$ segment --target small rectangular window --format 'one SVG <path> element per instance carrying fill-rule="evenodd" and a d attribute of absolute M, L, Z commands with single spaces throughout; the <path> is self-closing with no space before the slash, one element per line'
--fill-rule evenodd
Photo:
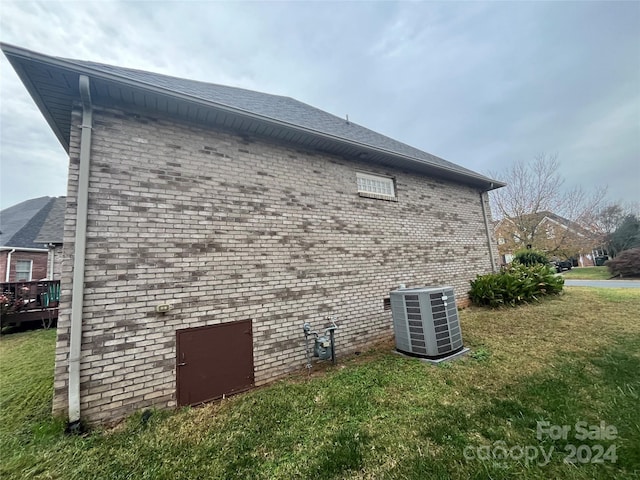
<path fill-rule="evenodd" d="M 16 260 L 16 274 L 15 281 L 31 281 L 32 277 L 32 260 Z"/>
<path fill-rule="evenodd" d="M 392 200 L 396 199 L 395 187 L 393 178 L 359 172 L 356 174 L 357 180 L 358 193 L 362 196 Z"/>

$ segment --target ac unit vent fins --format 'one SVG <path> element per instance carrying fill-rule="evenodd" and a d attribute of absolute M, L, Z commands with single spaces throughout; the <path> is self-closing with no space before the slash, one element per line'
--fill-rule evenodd
<path fill-rule="evenodd" d="M 453 354 L 463 348 L 463 344 L 453 287 L 425 287 L 410 289 L 400 289 L 391 292 L 390 296 L 396 342 L 396 347 L 399 351 L 413 355 L 428 358 L 438 358 Z"/>

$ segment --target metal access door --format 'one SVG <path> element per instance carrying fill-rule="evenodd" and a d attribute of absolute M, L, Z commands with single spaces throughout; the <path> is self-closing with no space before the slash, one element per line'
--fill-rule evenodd
<path fill-rule="evenodd" d="M 177 401 L 179 406 L 192 405 L 205 402 L 254 387 L 254 378 L 252 328 L 252 320 L 245 320 L 209 326 L 177 330 Z"/>

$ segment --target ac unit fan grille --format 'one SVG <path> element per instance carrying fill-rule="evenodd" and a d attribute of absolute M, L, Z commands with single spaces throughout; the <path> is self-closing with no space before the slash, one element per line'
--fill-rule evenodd
<path fill-rule="evenodd" d="M 400 351 L 430 358 L 443 357 L 463 348 L 454 291 L 451 287 L 426 287 L 406 290 L 397 290 L 390 293 L 390 300 L 396 336 L 396 348 Z"/>
<path fill-rule="evenodd" d="M 417 353 L 425 354 L 427 353 L 426 344 L 422 319 L 419 298 L 417 295 L 407 295 L 405 298 L 405 304 L 409 328 L 409 334 L 412 350 Z"/>
<path fill-rule="evenodd" d="M 439 355 L 456 349 L 462 347 L 462 339 L 460 331 L 457 309 L 454 302 L 446 302 L 443 298 L 443 294 L 430 294 L 430 301 L 432 309 L 435 329 L 436 333 L 436 343 Z M 445 296 L 453 299 L 454 291 L 444 291 Z"/>

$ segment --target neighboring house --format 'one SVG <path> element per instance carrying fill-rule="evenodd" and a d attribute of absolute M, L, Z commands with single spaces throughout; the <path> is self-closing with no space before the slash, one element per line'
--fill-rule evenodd
<path fill-rule="evenodd" d="M 515 218 L 504 218 L 494 223 L 494 234 L 498 244 L 498 250 L 502 264 L 511 262 L 516 251 L 527 248 L 529 245 L 559 259 L 576 258 L 583 258 L 584 264 L 592 264 L 592 250 L 599 245 L 600 240 L 593 232 L 572 221 L 548 211 L 532 214 L 528 214 Z"/>
<path fill-rule="evenodd" d="M 459 302 L 466 302 L 470 279 L 493 270 L 496 253 L 486 192 L 503 184 L 290 98 L 83 61 L 61 59 L 2 44 L 5 53 L 71 158 L 64 232 L 64 261 L 55 373 L 54 412 L 68 412 L 72 425 L 81 417 L 92 423 L 115 420 L 139 408 L 195 404 L 265 383 L 305 365 L 303 322 L 322 329 L 328 315 L 335 316 L 340 327 L 336 334 L 338 357 L 392 335 L 391 313 L 384 307 L 390 291 L 401 285 L 453 285 Z"/>
<path fill-rule="evenodd" d="M 66 197 L 59 197 L 54 199 L 53 204 L 35 240 L 37 242 L 48 247 L 47 270 L 47 279 L 54 280 L 60 280 L 62 271 L 63 259 L 63 247 L 64 223 L 66 207 Z"/>
<path fill-rule="evenodd" d="M 0 282 L 30 281 L 41 280 L 47 276 L 47 248 L 37 241 L 36 238 L 50 210 L 55 202 L 55 198 L 45 196 L 25 201 L 0 211 Z"/>

